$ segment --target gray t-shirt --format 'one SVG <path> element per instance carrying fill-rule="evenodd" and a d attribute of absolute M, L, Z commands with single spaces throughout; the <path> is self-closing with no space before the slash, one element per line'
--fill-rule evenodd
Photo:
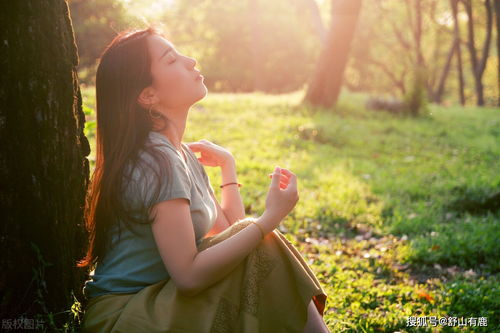
<path fill-rule="evenodd" d="M 111 234 L 113 245 L 102 261 L 98 261 L 94 271 L 90 272 L 90 279 L 85 282 L 83 293 L 89 298 L 109 293 L 134 293 L 147 286 L 169 277 L 158 250 L 151 228 L 151 224 L 131 224 L 137 235 L 121 224 L 121 237 L 118 239 L 118 229 L 116 223 L 111 229 Z M 203 166 L 186 144 L 181 143 L 184 154 L 180 153 L 163 134 L 151 131 L 148 138 L 152 143 L 159 144 L 158 151 L 168 156 L 172 177 L 169 181 L 164 181 L 158 198 L 154 203 L 176 198 L 185 198 L 189 200 L 191 215 L 197 246 L 212 227 L 217 217 L 217 211 L 215 203 L 210 194 L 214 192 Z M 134 167 L 132 175 L 132 179 L 123 192 L 125 202 L 135 208 L 140 203 L 149 202 L 156 187 L 152 184 L 155 180 L 154 171 L 148 168 Z M 155 164 L 156 160 L 144 151 L 140 151 L 139 157 L 156 168 L 162 167 Z"/>

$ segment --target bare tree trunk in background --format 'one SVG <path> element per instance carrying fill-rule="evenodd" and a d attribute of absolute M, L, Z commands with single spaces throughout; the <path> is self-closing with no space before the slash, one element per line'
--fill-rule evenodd
<path fill-rule="evenodd" d="M 422 50 L 423 19 L 422 14 L 422 0 L 406 0 L 405 2 L 407 14 L 413 37 L 414 48 L 416 57 L 412 80 L 416 82 L 412 83 L 417 86 L 422 85 L 426 91 L 428 96 L 432 99 L 434 98 L 433 83 L 428 72 L 428 67 L 425 61 Z M 411 15 L 414 11 L 415 16 Z"/>
<path fill-rule="evenodd" d="M 459 97 L 461 105 L 465 105 L 464 83 L 463 68 L 462 62 L 461 43 L 460 32 L 459 28 L 458 15 L 458 0 L 450 0 L 451 5 L 454 24 L 454 37 L 456 44 L 456 50 L 455 48 L 457 59 L 457 65 L 459 88 Z"/>
<path fill-rule="evenodd" d="M 441 103 L 445 88 L 445 84 L 448 77 L 451 66 L 452 60 L 454 55 L 457 54 L 457 50 L 460 46 L 460 40 L 458 35 L 458 31 L 453 31 L 454 36 L 451 47 L 450 47 L 446 61 L 442 71 L 439 77 L 438 86 L 437 84 L 436 90 L 431 92 L 432 100 L 436 103 Z M 457 17 L 456 10 L 456 5 L 458 0 L 450 0 L 450 2 L 452 9 L 455 27 L 457 27 L 455 18 Z M 431 91 L 434 85 L 432 80 L 429 85 Z M 438 55 L 437 53 L 434 56 L 435 59 Z M 459 56 L 460 60 L 461 65 L 461 56 Z"/>
<path fill-rule="evenodd" d="M 0 289 L 0 315 L 1 319 L 37 318 L 45 321 L 44 328 L 49 331 L 54 331 L 46 317 L 47 312 L 54 313 L 54 321 L 60 328 L 72 315 L 70 309 L 74 301 L 72 292 L 80 301 L 84 301 L 81 291 L 86 273 L 76 267 L 76 260 L 83 256 L 86 243 L 86 238 L 83 220 L 83 208 L 89 175 L 89 163 L 86 157 L 90 151 L 89 144 L 83 132 L 85 120 L 76 69 L 78 57 L 67 1 L 63 0 L 41 1 L 0 1 L 0 58 L 2 74 L 0 81 L 0 134 L 2 145 L 0 156 L 0 208 L 2 215 L 0 246 L 1 258 Z"/>
<path fill-rule="evenodd" d="M 500 0 L 494 0 L 495 12 L 496 26 L 497 48 L 497 74 L 498 94 L 498 98 L 497 105 L 500 106 Z"/>
<path fill-rule="evenodd" d="M 461 0 L 465 7 L 468 18 L 468 46 L 470 54 L 473 74 L 475 82 L 475 87 L 477 99 L 477 106 L 484 106 L 484 89 L 482 81 L 482 77 L 484 72 L 488 56 L 492 29 L 492 15 L 491 0 L 485 0 L 486 14 L 486 36 L 483 47 L 481 58 L 478 58 L 475 42 L 474 31 L 474 21 L 471 0 Z"/>
<path fill-rule="evenodd" d="M 408 20 L 408 24 L 413 38 L 413 45 L 407 41 L 401 45 L 405 45 L 409 48 L 413 48 L 416 57 L 414 63 L 417 67 L 421 69 L 425 67 L 425 62 L 424 57 L 422 53 L 421 41 L 422 35 L 422 28 L 423 24 L 422 19 L 422 5 L 420 0 L 406 0 L 404 1 L 405 6 Z M 402 41 L 404 37 L 399 37 L 400 41 Z M 416 14 L 413 17 L 413 11 Z M 401 35 L 401 32 L 398 33 Z M 411 1 L 412 3 L 413 2 L 413 7 Z"/>
<path fill-rule="evenodd" d="M 441 103 L 443 94 L 444 94 L 445 83 L 448 76 L 449 71 L 451 67 L 451 63 L 453 56 L 456 51 L 457 46 L 458 42 L 455 38 L 448 54 L 447 59 L 439 80 L 438 86 L 436 90 L 437 91 L 433 93 L 433 98 L 434 102 L 439 103 Z"/>
<path fill-rule="evenodd" d="M 332 14 L 331 23 L 326 41 L 323 46 L 315 71 L 311 79 L 304 101 L 313 105 L 326 107 L 330 107 L 334 106 L 339 96 L 342 85 L 344 72 L 348 58 L 351 42 L 354 36 L 359 15 L 361 8 L 361 0 L 332 0 Z"/>
<path fill-rule="evenodd" d="M 417 61 L 417 65 L 420 69 L 424 67 L 424 58 L 422 52 L 421 42 L 422 32 L 422 7 L 421 0 L 414 0 L 415 19 L 413 31 Z"/>

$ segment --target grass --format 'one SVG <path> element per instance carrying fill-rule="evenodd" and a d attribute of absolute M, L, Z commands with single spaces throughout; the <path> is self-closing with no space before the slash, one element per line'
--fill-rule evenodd
<path fill-rule="evenodd" d="M 303 92 L 282 95 L 246 94 L 211 94 L 191 108 L 183 142 L 207 139 L 231 151 L 237 162 L 238 181 L 244 185 L 240 190 L 248 215 L 258 215 L 263 212 L 269 179 L 267 175 L 277 165 L 292 170 L 298 177 L 300 199 L 295 208 L 279 227 L 309 261 L 328 294 L 325 320 L 333 332 L 413 331 L 418 332 L 478 331 L 491 332 L 500 329 L 499 252 L 500 221 L 498 208 L 475 210 L 469 208 L 483 205 L 485 201 L 500 190 L 500 109 L 429 105 L 429 113 L 417 118 L 398 116 L 384 112 L 365 110 L 363 95 L 345 93 L 334 110 L 313 110 L 299 104 Z M 422 327 L 407 327 L 407 316 L 487 318 L 487 327 L 453 327 L 442 325 Z M 86 133 L 94 148 L 93 87 L 86 87 L 83 91 L 87 122 Z M 206 166 L 212 184 L 220 199 L 220 170 Z"/>

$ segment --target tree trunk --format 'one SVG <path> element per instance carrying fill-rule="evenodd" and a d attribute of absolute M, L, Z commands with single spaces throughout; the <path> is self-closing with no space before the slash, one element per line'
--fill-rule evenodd
<path fill-rule="evenodd" d="M 313 105 L 326 107 L 330 107 L 334 106 L 338 98 L 342 86 L 343 76 L 347 61 L 351 42 L 354 36 L 355 30 L 361 7 L 361 0 L 332 0 L 332 14 L 331 23 L 327 38 L 324 44 L 314 73 L 311 79 L 304 101 Z"/>
<path fill-rule="evenodd" d="M 444 67 L 439 80 L 438 86 L 435 93 L 433 93 L 433 98 L 434 102 L 439 103 L 441 103 L 443 94 L 444 92 L 445 84 L 449 71 L 451 67 L 451 62 L 457 46 L 459 42 L 455 39 L 451 47 Z"/>
<path fill-rule="evenodd" d="M 492 10 L 490 0 L 485 0 L 486 14 L 486 37 L 483 46 L 481 58 L 478 58 L 477 51 L 475 46 L 474 27 L 474 21 L 471 0 L 462 0 L 465 6 L 468 18 L 468 35 L 469 37 L 468 44 L 472 65 L 472 69 L 475 83 L 475 87 L 477 99 L 477 105 L 480 106 L 484 105 L 484 89 L 482 81 L 482 77 L 484 72 L 488 55 L 491 38 L 492 24 Z"/>
<path fill-rule="evenodd" d="M 417 65 L 421 70 L 424 66 L 424 58 L 422 52 L 421 42 L 422 36 L 422 24 L 423 26 L 422 17 L 422 5 L 421 0 L 414 0 L 415 20 L 415 24 L 413 32 L 417 59 Z"/>
<path fill-rule="evenodd" d="M 461 43 L 460 32 L 459 28 L 458 15 L 458 0 L 450 0 L 451 5 L 454 24 L 454 38 L 457 44 L 456 45 L 457 67 L 458 74 L 459 90 L 459 97 L 461 105 L 465 105 L 464 83 L 463 68 L 462 62 Z"/>
<path fill-rule="evenodd" d="M 498 94 L 497 99 L 498 97 L 497 105 L 500 106 L 500 0 L 494 0 L 495 14 L 496 23 L 497 51 L 497 76 Z"/>
<path fill-rule="evenodd" d="M 0 83 L 0 134 L 2 145 L 0 156 L 0 189 L 2 218 L 0 243 L 1 259 L 0 288 L 0 316 L 6 326 L 21 317 L 44 320 L 44 324 L 38 327 L 51 331 L 55 329 L 45 315 L 51 312 L 57 328 L 70 321 L 71 312 L 67 313 L 74 301 L 72 293 L 83 302 L 81 291 L 86 274 L 76 267 L 76 260 L 84 255 L 86 240 L 83 218 L 83 206 L 89 175 L 89 163 L 86 157 L 90 151 L 89 144 L 83 132 L 85 120 L 76 69 L 78 58 L 67 1 L 62 0 L 41 1 L 0 1 L 0 57 L 2 72 Z"/>

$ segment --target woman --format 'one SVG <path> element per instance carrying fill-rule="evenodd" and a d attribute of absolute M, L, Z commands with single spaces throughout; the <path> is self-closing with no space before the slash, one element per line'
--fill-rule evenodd
<path fill-rule="evenodd" d="M 88 300 L 82 326 L 83 332 L 240 332 L 244 333 L 275 332 L 329 332 L 322 318 L 327 295 L 297 249 L 276 228 L 280 222 L 293 208 L 298 200 L 296 176 L 290 170 L 275 168 L 266 200 L 266 210 L 259 218 L 245 217 L 232 154 L 224 148 L 205 140 L 188 145 L 182 142 L 189 108 L 206 95 L 207 91 L 194 59 L 179 53 L 158 28 L 151 27 L 141 30 L 130 30 L 119 33 L 101 55 L 96 77 L 96 111 L 97 115 L 96 166 L 87 200 L 86 212 L 89 246 L 86 256 L 77 266 L 93 268 L 83 290 Z M 203 165 L 220 167 L 222 176 L 222 206 L 218 203 Z M 201 152 L 200 159 L 193 152 Z"/>

